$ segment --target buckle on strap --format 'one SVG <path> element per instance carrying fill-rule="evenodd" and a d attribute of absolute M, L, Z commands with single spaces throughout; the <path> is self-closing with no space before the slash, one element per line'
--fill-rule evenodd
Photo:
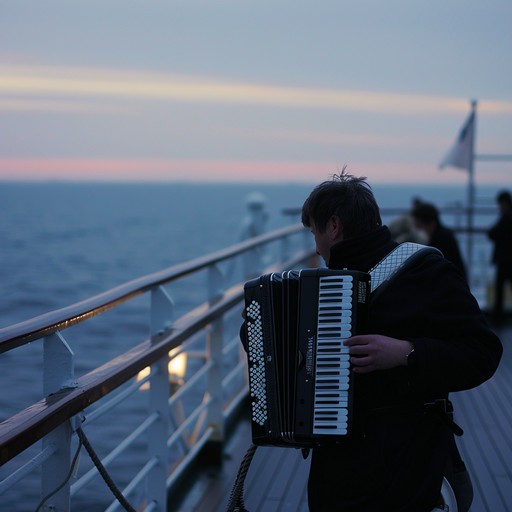
<path fill-rule="evenodd" d="M 425 414 L 431 413 L 436 415 L 451 429 L 454 434 L 458 436 L 462 436 L 464 432 L 462 428 L 454 422 L 453 415 L 454 410 L 453 405 L 451 401 L 447 399 L 437 399 L 432 402 L 425 403 L 424 406 Z"/>

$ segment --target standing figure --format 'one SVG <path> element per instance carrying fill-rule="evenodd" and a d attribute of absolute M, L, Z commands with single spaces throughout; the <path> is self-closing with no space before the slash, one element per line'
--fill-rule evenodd
<path fill-rule="evenodd" d="M 466 272 L 457 241 L 452 230 L 446 227 L 441 223 L 439 213 L 437 209 L 434 205 L 427 203 L 422 203 L 415 206 L 412 210 L 411 214 L 415 224 L 416 228 L 425 232 L 427 236 L 427 244 L 440 250 L 445 258 L 453 263 L 461 272 L 466 277 Z"/>
<path fill-rule="evenodd" d="M 462 274 L 440 254 L 431 252 L 417 261 L 370 301 L 369 322 L 364 334 L 353 336 L 344 342 L 350 353 L 350 361 L 354 377 L 353 435 L 335 446 L 313 447 L 308 487 L 308 499 L 311 512 L 339 511 L 348 512 L 429 512 L 439 504 L 441 484 L 455 443 L 453 430 L 457 430 L 447 413 L 448 394 L 477 386 L 492 376 L 501 358 L 502 348 L 500 341 L 488 326 Z M 317 251 L 329 268 L 358 270 L 366 273 L 396 247 L 388 228 L 382 225 L 379 209 L 370 187 L 364 179 L 343 172 L 314 188 L 302 207 L 302 222 L 314 235 Z"/>
<path fill-rule="evenodd" d="M 264 233 L 268 218 L 268 214 L 266 210 L 266 201 L 263 195 L 257 192 L 253 192 L 247 196 L 246 201 L 248 209 L 248 214 L 243 220 L 241 232 L 239 236 L 239 241 L 244 241 L 258 236 Z M 244 254 L 243 261 L 243 270 L 245 278 L 249 278 L 258 275 L 265 266 L 266 258 L 266 248 L 260 245 L 251 251 Z"/>
<path fill-rule="evenodd" d="M 512 287 L 512 201 L 511 194 L 507 191 L 502 191 L 497 196 L 497 202 L 500 213 L 499 221 L 488 231 L 489 238 L 494 241 L 493 262 L 496 266 L 495 291 L 495 300 L 493 308 L 493 315 L 495 320 L 499 322 L 503 319 L 504 310 L 503 306 L 504 288 L 507 280 Z"/>

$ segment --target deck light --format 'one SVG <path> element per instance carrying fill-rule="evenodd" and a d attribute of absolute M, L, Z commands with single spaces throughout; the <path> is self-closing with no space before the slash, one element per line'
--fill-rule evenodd
<path fill-rule="evenodd" d="M 168 365 L 169 381 L 173 386 L 173 388 L 183 385 L 187 366 L 187 354 L 183 352 L 175 354 L 179 350 L 175 348 L 168 353 L 170 359 Z M 140 382 L 150 374 L 151 370 L 149 366 L 139 372 L 136 378 L 136 382 Z M 149 381 L 141 385 L 140 390 L 145 391 L 149 390 L 150 386 Z"/>

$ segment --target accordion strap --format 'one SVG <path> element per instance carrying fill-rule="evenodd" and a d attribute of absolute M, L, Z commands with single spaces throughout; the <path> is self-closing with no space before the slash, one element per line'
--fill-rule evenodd
<path fill-rule="evenodd" d="M 372 297 L 375 297 L 377 290 L 380 294 L 397 276 L 428 254 L 442 254 L 438 249 L 420 244 L 410 242 L 406 242 L 399 245 L 387 255 L 376 265 L 369 271 L 371 278 L 371 289 Z"/>

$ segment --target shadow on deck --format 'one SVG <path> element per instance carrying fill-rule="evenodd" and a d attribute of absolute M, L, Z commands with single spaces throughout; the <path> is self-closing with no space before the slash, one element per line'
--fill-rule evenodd
<path fill-rule="evenodd" d="M 464 430 L 464 436 L 456 439 L 472 478 L 475 496 L 470 512 L 512 512 L 512 321 L 503 326 L 495 329 L 504 344 L 503 358 L 497 372 L 492 379 L 475 389 L 450 395 L 455 408 L 455 420 Z M 309 460 L 303 460 L 300 450 L 286 448 L 258 447 L 245 482 L 245 507 L 251 512 L 307 512 L 307 479 L 309 468 Z M 169 506 L 169 512 L 220 512 L 226 510 L 229 498 L 239 465 L 251 442 L 250 426 L 248 420 L 240 420 L 224 449 L 224 463 L 221 469 L 205 467 L 196 478 L 189 491 L 179 505 Z"/>

